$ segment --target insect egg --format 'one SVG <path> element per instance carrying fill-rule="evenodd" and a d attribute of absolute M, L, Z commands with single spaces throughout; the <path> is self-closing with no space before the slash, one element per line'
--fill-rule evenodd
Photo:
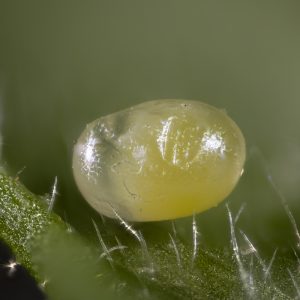
<path fill-rule="evenodd" d="M 104 215 L 115 218 L 116 214 L 129 221 L 155 221 L 179 218 L 203 211 L 215 206 L 230 194 L 241 175 L 245 159 L 245 140 L 240 130 L 233 120 L 229 118 L 225 112 L 207 104 L 198 101 L 169 99 L 145 102 L 129 108 L 100 118 L 87 125 L 78 140 L 74 148 L 73 159 L 73 171 L 76 183 L 83 196 L 95 210 Z"/>

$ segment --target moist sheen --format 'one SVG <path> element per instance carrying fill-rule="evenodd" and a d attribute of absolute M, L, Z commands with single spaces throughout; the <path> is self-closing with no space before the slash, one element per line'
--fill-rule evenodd
<path fill-rule="evenodd" d="M 245 141 L 239 128 L 225 112 L 198 101 L 169 99 L 146 102 L 100 118 L 87 125 L 78 140 L 74 148 L 73 161 L 73 171 L 76 182 L 82 194 L 92 207 L 100 213 L 109 217 L 115 218 L 117 214 L 126 220 L 133 221 L 153 221 L 179 218 L 203 211 L 215 206 L 223 200 L 233 189 L 241 175 L 245 159 Z"/>

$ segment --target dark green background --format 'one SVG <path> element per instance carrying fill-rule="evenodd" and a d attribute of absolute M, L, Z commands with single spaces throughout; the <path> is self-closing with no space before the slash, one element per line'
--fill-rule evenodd
<path fill-rule="evenodd" d="M 278 244 L 288 248 L 295 242 L 293 231 L 275 193 L 268 184 L 263 164 L 253 149 L 261 151 L 279 188 L 285 196 L 297 220 L 300 216 L 299 196 L 300 192 L 300 138 L 299 134 L 300 86 L 300 1 L 281 1 L 214 1 L 210 0 L 180 1 L 103 0 L 99 1 L 0 1 L 0 88 L 3 146 L 3 162 L 13 175 L 26 166 L 20 178 L 33 192 L 42 194 L 50 192 L 54 177 L 58 176 L 60 194 L 56 208 L 77 228 L 84 227 L 92 213 L 77 191 L 71 172 L 72 146 L 86 124 L 100 116 L 146 100 L 161 98 L 177 98 L 198 99 L 227 110 L 228 114 L 238 123 L 247 139 L 248 158 L 243 179 L 229 199 L 234 213 L 244 201 L 247 206 L 240 225 L 257 243 L 266 244 L 273 250 Z M 229 241 L 225 208 L 221 206 L 199 216 L 199 222 L 208 242 L 220 245 Z M 190 220 L 179 221 L 183 225 Z"/>

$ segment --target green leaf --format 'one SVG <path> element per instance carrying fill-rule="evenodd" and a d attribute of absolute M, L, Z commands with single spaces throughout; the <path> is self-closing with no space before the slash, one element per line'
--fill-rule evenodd
<path fill-rule="evenodd" d="M 194 241 L 191 243 L 184 240 L 178 235 L 174 226 L 172 235 L 167 229 L 164 238 L 154 238 L 135 229 L 122 220 L 123 229 L 114 221 L 94 223 L 95 231 L 89 239 L 80 235 L 53 213 L 48 211 L 46 197 L 37 196 L 28 191 L 18 180 L 2 174 L 0 178 L 0 233 L 2 238 L 12 249 L 16 256 L 16 261 L 26 266 L 39 282 L 46 285 L 46 291 L 51 299 L 175 299 L 251 299 L 292 299 L 298 284 L 299 278 L 295 257 L 278 254 L 275 260 L 263 261 L 255 248 L 251 248 L 248 240 L 248 253 L 242 255 L 241 249 L 233 251 L 229 248 L 219 249 L 200 246 L 196 218 L 193 219 Z M 233 224 L 231 224 L 233 246 L 238 235 Z M 95 244 L 100 242 L 100 247 Z"/>

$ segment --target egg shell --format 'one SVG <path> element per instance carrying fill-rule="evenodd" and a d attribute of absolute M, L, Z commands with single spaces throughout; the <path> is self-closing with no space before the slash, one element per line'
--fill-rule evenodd
<path fill-rule="evenodd" d="M 239 128 L 235 123 L 224 111 L 199 101 L 171 99 L 146 102 L 100 118 L 87 125 L 78 140 L 74 148 L 73 159 L 73 172 L 77 186 L 88 203 L 101 214 L 116 219 L 116 213 L 126 220 L 131 221 L 155 221 L 179 218 L 203 211 L 215 206 L 227 197 L 236 185 L 241 175 L 245 159 L 245 140 Z"/>

